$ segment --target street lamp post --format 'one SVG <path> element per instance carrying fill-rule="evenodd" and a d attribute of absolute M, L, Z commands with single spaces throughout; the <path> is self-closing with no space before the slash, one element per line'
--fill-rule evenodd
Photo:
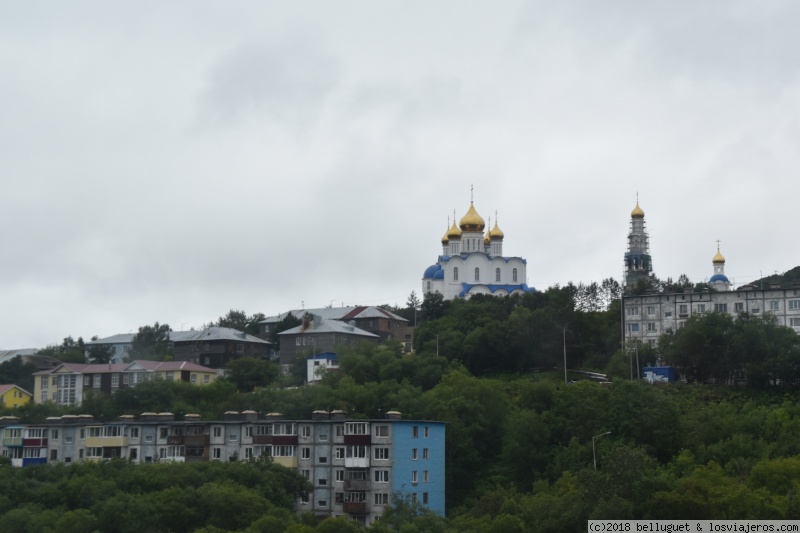
<path fill-rule="evenodd" d="M 566 327 L 563 327 L 563 345 L 564 367 L 564 374 L 565 384 L 569 383 L 568 382 L 567 371 L 567 360 L 566 355 L 567 357 L 566 346 Z"/>
<path fill-rule="evenodd" d="M 596 457 L 595 444 L 596 440 L 611 433 L 610 431 L 603 433 L 592 437 L 593 459 L 594 466 L 594 470 L 597 470 L 597 464 Z"/>

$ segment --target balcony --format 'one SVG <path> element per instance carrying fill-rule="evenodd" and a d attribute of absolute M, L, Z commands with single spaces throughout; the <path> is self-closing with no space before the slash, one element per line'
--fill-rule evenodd
<path fill-rule="evenodd" d="M 346 479 L 344 487 L 346 491 L 366 491 L 370 490 L 370 480 L 364 480 Z"/>
<path fill-rule="evenodd" d="M 92 447 L 126 447 L 129 445 L 128 441 L 128 437 L 87 437 L 85 440 L 85 445 L 87 448 Z"/>
<path fill-rule="evenodd" d="M 252 439 L 253 444 L 260 445 L 269 445 L 273 443 L 273 437 L 270 435 L 254 435 Z"/>
<path fill-rule="evenodd" d="M 170 445 L 184 445 L 185 443 L 185 437 L 183 436 L 173 435 L 175 436 L 169 436 L 167 439 L 167 444 Z"/>
<path fill-rule="evenodd" d="M 345 459 L 345 468 L 368 468 L 370 465 L 370 461 L 369 457 L 350 457 Z"/>
<path fill-rule="evenodd" d="M 343 502 L 343 508 L 344 512 L 351 514 L 368 514 L 367 506 L 366 502 L 355 503 L 357 502 Z"/>
<path fill-rule="evenodd" d="M 184 437 L 186 447 L 207 447 L 209 444 L 209 435 L 188 435 Z"/>
<path fill-rule="evenodd" d="M 23 447 L 38 448 L 47 447 L 48 443 L 48 438 L 24 438 L 22 443 Z"/>
<path fill-rule="evenodd" d="M 358 445 L 371 446 L 371 437 L 368 433 L 367 435 L 344 435 L 344 445 Z"/>

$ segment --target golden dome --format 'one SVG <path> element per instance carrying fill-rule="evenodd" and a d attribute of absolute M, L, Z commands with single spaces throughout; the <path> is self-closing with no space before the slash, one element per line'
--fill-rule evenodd
<path fill-rule="evenodd" d="M 471 202 L 468 212 L 463 216 L 459 222 L 460 229 L 463 231 L 479 231 L 483 232 L 485 228 L 485 221 L 475 210 L 473 202 Z"/>
<path fill-rule="evenodd" d="M 492 241 L 493 240 L 503 240 L 504 236 L 504 234 L 500 229 L 497 223 L 496 222 L 493 228 L 488 234 Z"/>
<path fill-rule="evenodd" d="M 485 235 L 483 240 L 484 244 L 484 245 L 488 246 L 490 243 L 490 233 L 488 230 L 487 233 Z"/>
<path fill-rule="evenodd" d="M 460 239 L 462 234 L 461 230 L 456 226 L 455 222 L 454 221 L 452 226 L 449 230 L 446 236 L 447 236 L 448 240 L 455 239 Z"/>
<path fill-rule="evenodd" d="M 441 239 L 441 243 L 444 245 L 448 244 L 449 240 L 449 230 L 447 230 Z"/>
<path fill-rule="evenodd" d="M 712 258 L 712 263 L 716 264 L 721 263 L 725 264 L 725 259 L 718 249 L 716 255 Z"/>
<path fill-rule="evenodd" d="M 636 206 L 632 212 L 631 213 L 631 217 L 634 218 L 644 218 L 644 212 L 640 207 L 637 200 Z"/>

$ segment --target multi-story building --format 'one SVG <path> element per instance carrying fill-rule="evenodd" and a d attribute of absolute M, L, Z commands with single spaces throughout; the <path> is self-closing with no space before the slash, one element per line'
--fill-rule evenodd
<path fill-rule="evenodd" d="M 0 417 L 0 452 L 16 466 L 54 462 L 96 461 L 117 458 L 139 463 L 166 461 L 178 462 L 247 460 L 268 457 L 274 462 L 295 470 L 309 481 L 311 489 L 295 502 L 297 512 L 313 512 L 322 516 L 350 516 L 366 524 L 376 520 L 395 497 L 408 498 L 443 516 L 445 511 L 445 423 L 432 421 L 403 420 L 399 412 L 388 412 L 385 419 L 351 419 L 342 411 L 315 411 L 311 420 L 287 420 L 275 412 L 260 416 L 252 411 L 225 413 L 223 420 L 203 421 L 196 415 L 187 415 L 179 421 L 170 413 L 143 413 L 140 417 L 124 416 L 113 422 L 102 423 L 87 415 L 54 417 L 39 425 L 22 425 L 16 417 Z"/>
<path fill-rule="evenodd" d="M 315 355 L 325 352 L 333 352 L 344 347 L 354 346 L 362 342 L 379 343 L 380 337 L 341 320 L 324 319 L 320 316 L 307 312 L 301 316 L 302 324 L 278 334 L 280 341 L 280 363 L 285 365 L 291 363 L 297 354 Z"/>
<path fill-rule="evenodd" d="M 169 340 L 174 352 L 174 360 L 179 361 L 186 361 L 212 368 L 222 368 L 230 361 L 238 358 L 247 357 L 265 358 L 269 356 L 271 343 L 259 338 L 231 328 L 212 326 L 201 330 L 181 331 L 173 331 L 169 333 Z M 86 356 L 89 357 L 91 347 L 109 347 L 112 353 L 111 363 L 122 363 L 128 358 L 135 333 L 119 334 L 86 342 Z"/>
<path fill-rule="evenodd" d="M 454 214 L 453 223 L 441 239 L 442 253 L 438 258 L 437 263 L 424 270 L 422 281 L 422 294 L 428 294 L 438 292 L 447 300 L 479 294 L 489 294 L 500 296 L 511 294 L 518 294 L 534 291 L 527 284 L 526 268 L 527 262 L 524 258 L 503 256 L 503 246 L 504 234 L 500 229 L 496 220 L 493 228 L 489 230 L 471 201 L 468 211 L 460 220 L 457 227 Z"/>
<path fill-rule="evenodd" d="M 297 309 L 285 312 L 275 316 L 266 318 L 259 323 L 261 336 L 266 337 L 271 336 L 277 325 L 291 313 L 295 317 L 300 319 L 307 314 L 318 317 L 326 321 L 335 320 L 357 328 L 377 336 L 383 341 L 394 338 L 404 340 L 405 334 L 407 334 L 408 320 L 383 308 L 374 306 L 350 306 L 309 309 Z"/>
<path fill-rule="evenodd" d="M 757 316 L 769 313 L 776 318 L 778 324 L 791 328 L 800 335 L 800 283 L 791 286 L 771 285 L 767 286 L 743 285 L 734 290 L 725 272 L 726 258 L 721 254 L 718 242 L 716 254 L 712 258 L 712 273 L 707 283 L 711 290 L 694 291 L 691 287 L 682 288 L 682 292 L 656 292 L 634 295 L 639 280 L 649 277 L 652 267 L 647 237 L 644 227 L 644 214 L 637 201 L 636 207 L 631 214 L 631 231 L 628 238 L 629 242 L 628 251 L 625 255 L 625 269 L 626 290 L 622 297 L 622 315 L 624 342 L 637 341 L 655 348 L 661 334 L 674 332 L 683 327 L 691 316 L 712 312 L 721 312 L 736 316 L 745 313 Z"/>
<path fill-rule="evenodd" d="M 197 385 L 207 385 L 218 378 L 218 370 L 183 361 L 171 361 L 167 362 L 143 360 L 138 360 L 130 363 L 106 364 L 93 364 L 63 363 L 55 368 L 34 373 L 34 391 L 33 398 L 35 403 L 54 402 L 60 405 L 80 405 L 88 394 L 95 393 L 109 395 L 123 388 L 132 387 L 141 382 L 161 379 L 171 381 L 182 381 Z"/>

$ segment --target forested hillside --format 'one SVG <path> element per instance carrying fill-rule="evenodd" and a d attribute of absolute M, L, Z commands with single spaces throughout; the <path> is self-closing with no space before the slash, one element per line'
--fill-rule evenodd
<path fill-rule="evenodd" d="M 587 519 L 800 518 L 800 413 L 793 375 L 776 373 L 800 367 L 796 339 L 763 319 L 709 330 L 693 323 L 686 340 L 676 334 L 669 349 L 678 355 L 691 348 L 693 357 L 722 361 L 731 372 L 751 353 L 763 363 L 753 365 L 759 380 L 732 386 L 681 383 L 653 385 L 627 379 L 630 354 L 618 353 L 619 309 L 615 304 L 586 311 L 577 308 L 574 288 L 566 287 L 520 298 L 423 302 L 414 355 L 403 354 L 399 344 L 363 345 L 340 355 L 341 371 L 327 374 L 320 385 L 293 387 L 291 379 L 265 370 L 259 362 L 243 362 L 231 378 L 203 387 L 167 382 L 149 382 L 107 398 L 93 398 L 80 409 L 105 419 L 145 411 L 198 412 L 206 419 L 219 418 L 225 410 L 279 412 L 290 418 L 307 419 L 315 409 L 345 409 L 353 416 L 380 418 L 387 410 L 400 410 L 405 418 L 447 421 L 447 518 L 437 518 L 399 501 L 384 520 L 370 529 L 411 532 L 584 531 Z M 297 517 L 288 512 L 289 495 L 302 488 L 276 465 L 222 464 L 170 466 L 129 466 L 35 467 L 22 471 L 0 466 L 0 531 L 21 530 L 15 524 L 30 522 L 29 531 L 46 531 L 60 520 L 85 523 L 85 531 L 102 530 L 110 500 L 123 508 L 123 500 L 145 509 L 188 517 L 183 521 L 156 521 L 152 531 L 189 531 L 202 522 L 207 531 L 354 531 L 361 527 L 353 522 Z M 238 491 L 263 512 L 236 514 L 237 521 L 223 525 L 202 495 L 211 490 L 233 497 Z M 165 485 L 137 483 L 127 478 L 148 476 L 190 479 L 189 497 L 164 498 Z M 564 382 L 563 361 L 565 343 L 569 369 L 611 370 L 612 383 Z M 28 406 L 18 414 L 32 422 L 57 413 L 53 406 Z M 248 468 L 265 478 L 262 484 L 247 477 Z M 83 475 L 98 478 L 90 484 L 71 480 Z M 258 387 L 250 377 L 260 375 Z M 654 355 L 642 350 L 643 360 Z"/>

